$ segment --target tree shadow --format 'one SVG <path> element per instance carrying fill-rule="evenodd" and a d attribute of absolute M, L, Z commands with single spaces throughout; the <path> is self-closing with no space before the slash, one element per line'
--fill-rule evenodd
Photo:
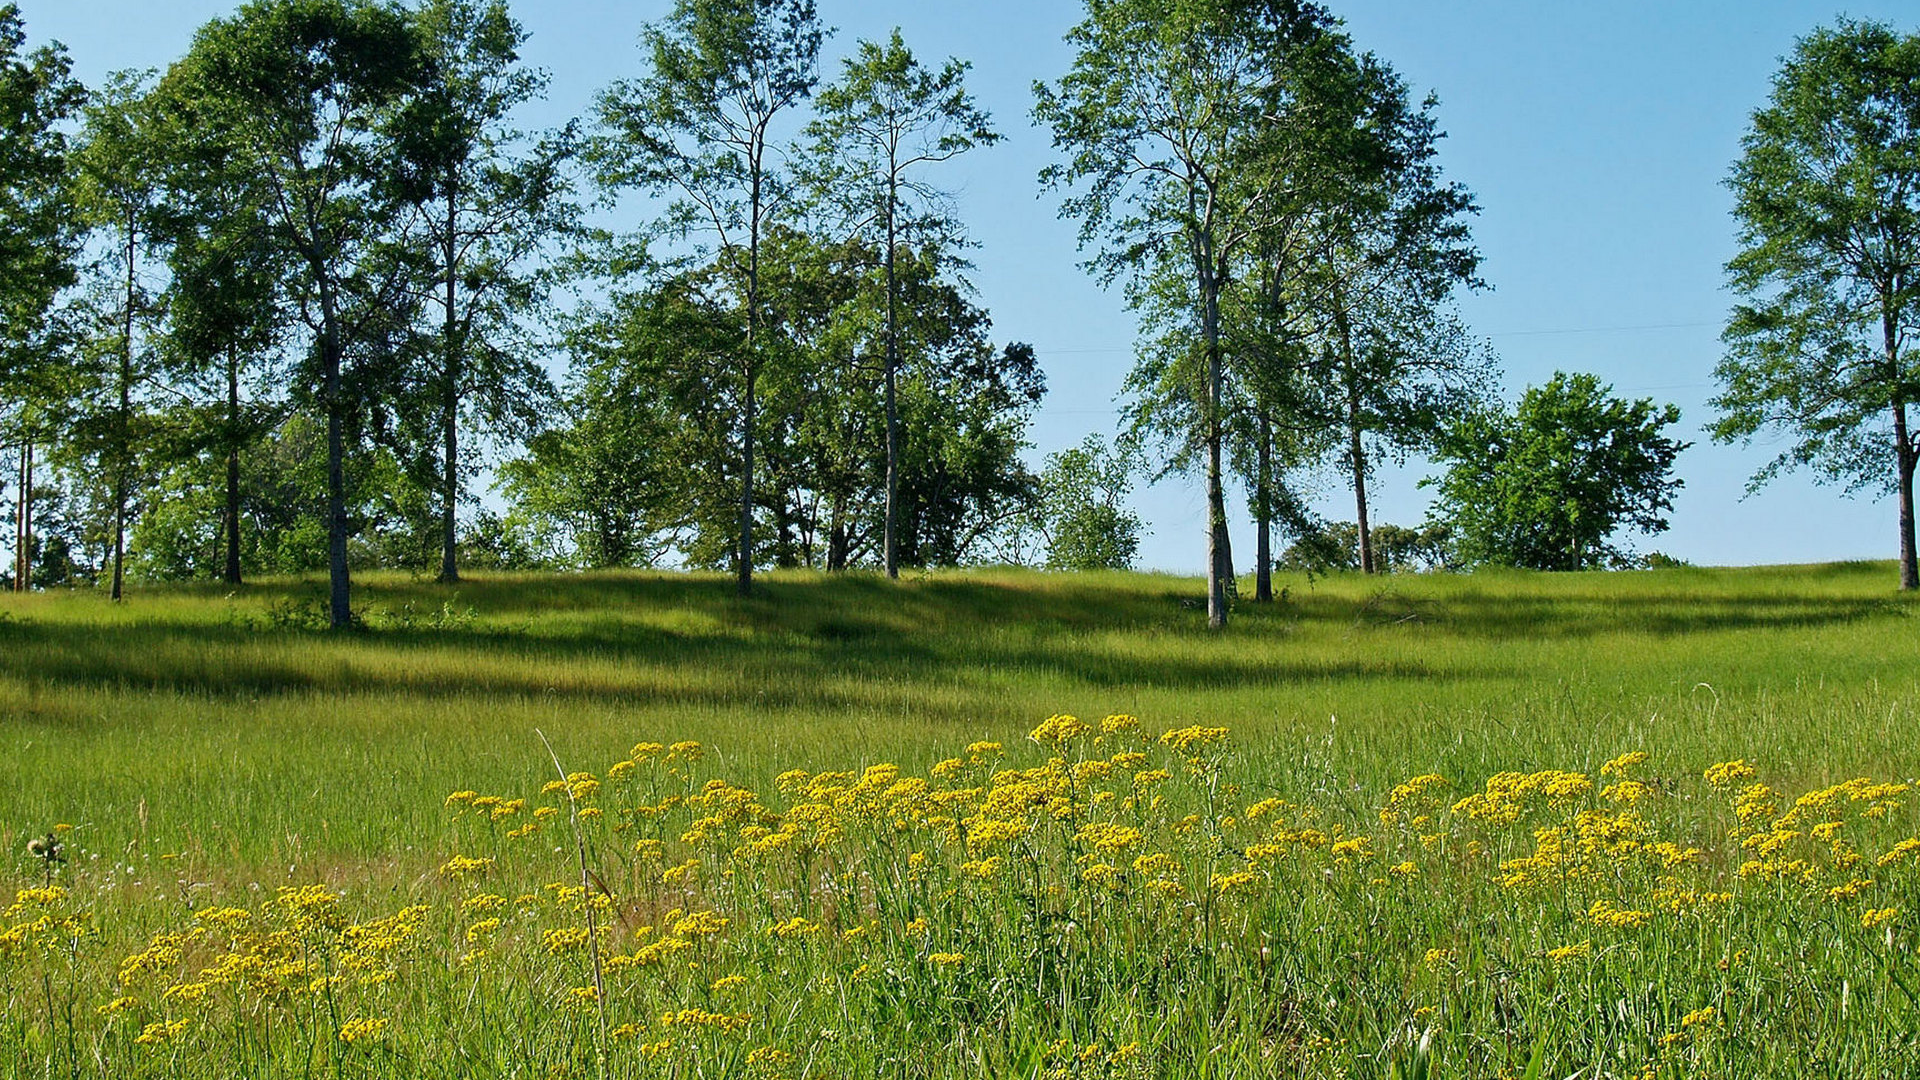
<path fill-rule="evenodd" d="M 1499 644 L 1620 634 L 1662 636 L 1797 630 L 1907 615 L 1909 602 L 1812 575 L 1786 583 L 1712 574 L 1419 577 L 1341 580 L 1291 590 L 1283 604 L 1240 604 L 1227 634 L 1206 631 L 1198 581 L 1148 575 L 938 574 L 893 583 L 877 575 L 766 575 L 745 601 L 722 576 L 637 573 L 493 575 L 450 587 L 392 575 L 367 580 L 357 594 L 375 629 L 335 636 L 271 614 L 307 603 L 312 582 L 166 590 L 167 618 L 143 621 L 123 608 L 107 619 L 85 602 L 42 608 L 0 621 L 0 677 L 36 686 L 159 691 L 229 700 L 278 695 L 396 694 L 431 699 L 484 695 L 619 708 L 638 703 L 839 712 L 879 707 L 905 682 L 944 687 L 915 710 L 961 720 L 1016 683 L 1057 683 L 1103 692 L 1130 688 L 1201 692 L 1356 679 L 1417 685 L 1471 677 L 1524 677 Z M 1421 648 L 1451 641 L 1473 642 L 1473 649 Z"/>

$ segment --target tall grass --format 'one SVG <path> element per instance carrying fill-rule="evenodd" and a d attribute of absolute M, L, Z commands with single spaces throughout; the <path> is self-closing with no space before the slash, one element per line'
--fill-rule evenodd
<path fill-rule="evenodd" d="M 1142 575 L 943 574 L 910 581 L 776 574 L 745 604 L 718 578 L 639 574 L 481 578 L 452 590 L 395 576 L 367 584 L 364 632 L 340 637 L 309 629 L 315 584 L 152 590 L 117 608 L 92 595 L 34 595 L 0 608 L 0 833 L 18 889 L 52 878 L 66 893 L 27 896 L 1 924 L 41 927 L 4 965 L 6 1057 L 19 1072 L 207 1073 L 236 1060 L 258 1072 L 687 1075 L 1479 1075 L 1588 1068 L 1591 1075 L 1908 1075 L 1914 1067 L 1913 873 L 1901 859 L 1859 877 L 1916 830 L 1910 794 L 1828 795 L 1841 822 L 1816 843 L 1793 798 L 1862 775 L 1896 786 L 1917 774 L 1914 606 L 1890 592 L 1886 567 L 1849 565 L 1758 570 L 1294 580 L 1277 606 L 1240 605 L 1228 634 L 1206 634 L 1195 582 Z M 1055 713 L 1142 716 L 1147 731 L 1226 727 L 1220 755 L 1090 732 L 1036 747 L 1027 733 Z M 1000 784 L 1039 784 L 1040 807 L 999 850 L 964 822 Z M 1512 819 L 1476 817 L 1466 800 L 1505 773 L 1582 776 L 1586 789 L 1518 799 Z M 852 815 L 809 855 L 743 862 L 739 850 L 815 813 Z M 1780 806 L 1749 821 L 1701 772 L 1736 758 L 1757 764 Z M 582 954 L 546 935 L 588 926 L 613 963 L 604 998 L 586 999 Z M 198 983 L 227 956 L 292 964 L 306 981 Z M 948 812 L 856 790 L 872 774 L 961 794 Z M 1646 801 L 1606 798 L 1602 764 L 1637 750 Z M 539 831 L 522 833 L 554 772 L 536 729 L 593 790 L 549 789 Z M 1515 888 L 1510 863 L 1549 856 L 1540 829 L 1560 829 L 1575 852 Z M 1399 784 L 1432 774 L 1432 806 L 1388 822 Z M 629 958 L 668 940 L 702 967 L 664 974 Z M 68 863 L 52 869 L 26 854 L 26 841 L 58 827 Z M 1081 830 L 1098 822 L 1139 832 L 1138 846 L 1101 851 Z M 562 825 L 586 805 L 587 887 Z M 1137 751 L 1124 776 L 1076 775 L 1075 766 Z M 1584 814 L 1633 815 L 1631 850 Z M 997 765 L 960 751 L 983 740 L 1007 748 Z M 119 965 L 172 938 L 150 970 Z M 1134 785 L 1155 768 L 1170 774 L 1162 791 Z M 728 926 L 675 928 L 705 910 Z M 1657 843 L 1699 854 L 1664 866 Z M 1681 892 L 1729 898 L 1662 908 Z M 443 873 L 454 854 L 492 863 Z M 700 742 L 698 764 L 665 745 Z M 500 916 L 464 905 L 499 895 Z"/>

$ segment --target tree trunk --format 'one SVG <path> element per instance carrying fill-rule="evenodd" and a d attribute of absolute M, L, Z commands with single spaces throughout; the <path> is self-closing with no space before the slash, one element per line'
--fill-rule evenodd
<path fill-rule="evenodd" d="M 758 251 L 762 180 L 757 156 L 751 184 L 750 203 L 746 354 L 742 442 L 743 460 L 737 546 L 737 595 L 743 598 L 751 596 L 753 569 L 752 531 L 754 491 L 754 459 L 757 398 Z"/>
<path fill-rule="evenodd" d="M 458 432 L 457 427 L 463 345 L 458 333 L 456 282 L 456 240 L 457 206 L 454 186 L 449 183 L 447 199 L 447 225 L 443 238 L 443 257 L 446 271 L 443 326 L 444 374 L 442 410 L 444 475 L 442 481 L 441 535 L 442 553 L 439 582 L 449 584 L 459 582 L 456 527 L 459 485 Z"/>
<path fill-rule="evenodd" d="M 1366 484 L 1366 458 L 1357 419 L 1351 419 L 1349 428 L 1350 440 L 1350 455 L 1356 504 L 1358 549 L 1362 572 L 1373 575 L 1377 570 L 1371 541 Z"/>
<path fill-rule="evenodd" d="M 1372 574 L 1376 572 L 1371 543 L 1366 494 L 1366 460 L 1364 450 L 1358 378 L 1350 324 L 1343 306 L 1336 310 L 1336 321 L 1340 332 L 1346 379 L 1349 452 L 1355 498 L 1358 554 L 1363 573 Z"/>
<path fill-rule="evenodd" d="M 346 402 L 343 390 L 341 345 L 338 334 L 336 301 L 326 266 L 315 266 L 319 282 L 322 316 L 321 346 L 327 433 L 327 504 L 329 572 L 329 625 L 334 630 L 348 630 L 352 623 L 348 558 L 348 530 L 344 455 L 345 445 Z"/>
<path fill-rule="evenodd" d="M 126 515 L 131 464 L 130 427 L 135 276 L 136 272 L 136 234 L 131 212 L 128 217 L 125 253 L 125 304 L 123 312 L 123 337 L 120 361 L 115 447 L 113 562 L 110 599 L 117 602 L 123 598 L 125 550 Z"/>
<path fill-rule="evenodd" d="M 848 536 L 844 520 L 845 501 L 843 496 L 835 494 L 830 505 L 830 519 L 828 540 L 827 569 L 831 574 L 846 570 L 848 550 Z"/>
<path fill-rule="evenodd" d="M 1221 414 L 1224 385 L 1224 374 L 1219 337 L 1217 295 L 1211 288 L 1203 291 L 1205 340 L 1207 357 L 1206 418 L 1208 532 L 1209 542 L 1208 623 L 1210 629 L 1224 629 L 1228 620 L 1228 582 L 1232 575 L 1222 475 L 1223 427 Z"/>
<path fill-rule="evenodd" d="M 1271 543 L 1270 537 L 1272 513 L 1272 432 L 1270 419 L 1263 414 L 1260 419 L 1257 473 L 1256 511 L 1257 525 L 1256 548 L 1256 603 L 1269 603 L 1273 602 Z"/>
<path fill-rule="evenodd" d="M 14 548 L 15 558 L 13 588 L 14 592 L 27 592 L 30 583 L 29 522 L 31 495 L 31 440 L 24 440 L 20 445 L 16 476 L 17 480 Z"/>
<path fill-rule="evenodd" d="M 1901 589 L 1905 591 L 1920 589 L 1920 567 L 1916 561 L 1914 489 L 1917 455 L 1908 431 L 1905 403 L 1896 396 L 1893 407 L 1898 478 Z"/>
<path fill-rule="evenodd" d="M 1901 590 L 1906 591 L 1920 589 L 1920 564 L 1916 564 L 1914 479 L 1917 453 L 1908 427 L 1905 396 L 1899 389 L 1898 314 L 1890 291 L 1883 290 L 1881 304 L 1884 360 L 1895 389 L 1891 400 L 1898 476 L 1900 565 Z"/>
<path fill-rule="evenodd" d="M 16 462 L 16 503 L 14 519 L 15 533 L 13 552 L 15 557 L 12 579 L 12 591 L 21 592 L 24 513 L 25 443 L 20 445 L 19 456 Z"/>
<path fill-rule="evenodd" d="M 224 522 L 225 544 L 224 581 L 237 586 L 242 583 L 240 539 L 240 437 L 239 364 L 237 351 L 230 346 L 227 351 L 227 410 L 225 439 L 227 452 L 225 518 Z"/>
<path fill-rule="evenodd" d="M 1211 193 L 1202 212 L 1197 191 L 1190 183 L 1187 192 L 1189 218 L 1197 223 L 1188 234 L 1198 296 L 1206 372 L 1201 419 L 1207 458 L 1206 479 L 1208 542 L 1208 627 L 1214 630 L 1224 629 L 1228 621 L 1228 592 L 1231 568 L 1222 474 L 1224 367 L 1220 338 L 1219 279 L 1216 266 Z"/>
<path fill-rule="evenodd" d="M 33 514 L 34 484 L 34 443 L 30 436 L 23 445 L 22 456 L 22 477 L 20 491 L 21 504 L 19 517 L 20 537 L 18 550 L 20 554 L 21 568 L 17 581 L 17 589 L 22 592 L 31 591 L 32 585 L 34 535 Z"/>
<path fill-rule="evenodd" d="M 890 185 L 886 215 L 887 249 L 885 258 L 886 280 L 886 331 L 884 389 L 885 425 L 885 503 L 883 549 L 884 570 L 890 579 L 898 578 L 898 545 L 899 421 L 896 392 L 898 349 L 896 298 L 896 227 L 893 189 Z"/>
<path fill-rule="evenodd" d="M 1239 599 L 1237 577 L 1232 550 L 1230 529 L 1225 526 L 1224 514 L 1219 539 L 1219 556 L 1223 588 L 1229 607 Z"/>

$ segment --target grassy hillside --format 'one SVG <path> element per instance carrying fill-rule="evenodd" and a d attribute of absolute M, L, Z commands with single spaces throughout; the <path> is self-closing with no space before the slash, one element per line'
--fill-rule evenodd
<path fill-rule="evenodd" d="M 1913 1076 L 1920 1067 L 1920 799 L 1920 637 L 1887 565 L 1287 581 L 1284 603 L 1240 606 L 1226 634 L 1206 632 L 1198 582 L 1147 575 L 938 574 L 905 580 L 773 574 L 743 603 L 723 578 L 653 574 L 482 577 L 453 589 L 390 575 L 361 583 L 365 631 L 321 632 L 318 583 L 140 589 L 118 607 L 93 594 L 0 599 L 0 842 L 14 902 L 0 910 L 0 1070 L 31 1076 L 876 1076 L 1173 1077 Z M 67 861 L 49 865 L 27 849 L 51 830 Z"/>

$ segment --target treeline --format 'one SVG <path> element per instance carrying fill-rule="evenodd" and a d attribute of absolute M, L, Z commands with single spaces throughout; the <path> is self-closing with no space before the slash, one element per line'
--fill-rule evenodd
<path fill-rule="evenodd" d="M 206 25 L 165 72 L 119 74 L 91 92 L 76 84 L 58 47 L 27 52 L 18 8 L 0 8 L 8 130 L 4 135 L 6 344 L 0 424 L 14 460 L 15 586 L 99 578 L 119 597 L 126 576 L 207 577 L 329 568 L 333 622 L 347 623 L 352 568 L 408 565 L 456 581 L 461 565 L 637 565 L 661 560 L 737 569 L 744 590 L 755 566 L 897 567 L 984 560 L 1031 523 L 1040 485 L 1019 457 L 1046 382 L 1030 346 L 997 343 L 964 278 L 967 237 L 938 178 L 941 164 L 999 137 L 964 87 L 965 63 L 922 66 L 900 38 L 859 44 L 831 82 L 819 70 L 823 31 L 809 3 L 685 4 L 642 36 L 646 74 L 604 89 L 587 121 L 528 133 L 514 119 L 547 85 L 518 55 L 525 34 L 500 0 L 258 0 Z M 587 204 L 659 195 L 665 213 L 628 234 L 590 229 Z M 491 512 L 468 489 L 504 447 L 517 451 L 494 474 L 507 510 Z"/>
<path fill-rule="evenodd" d="M 15 586 L 100 579 L 119 598 L 127 576 L 224 578 L 327 568 L 332 624 L 348 625 L 354 567 L 411 566 L 455 582 L 462 567 L 683 565 L 732 570 L 744 595 L 758 567 L 880 568 L 1020 560 L 1071 568 L 1130 564 L 1143 526 L 1123 503 L 1136 475 L 1188 470 L 1206 477 L 1211 624 L 1224 625 L 1232 573 L 1226 490 L 1237 483 L 1256 523 L 1256 597 L 1270 599 L 1274 535 L 1320 536 L 1299 478 L 1336 468 L 1353 488 L 1357 565 L 1385 568 L 1368 519 L 1367 484 L 1379 462 L 1417 453 L 1476 457 L 1467 430 L 1497 430 L 1494 359 L 1454 310 L 1458 293 L 1480 287 L 1471 194 L 1438 168 L 1436 105 L 1350 39 L 1324 7 L 1242 0 L 1104 0 L 1068 36 L 1078 55 L 1064 77 L 1036 85 L 1035 118 L 1062 156 L 1041 178 L 1082 225 L 1092 273 L 1123 286 L 1144 327 L 1123 431 L 1054 456 L 1037 476 L 1021 460 L 1046 379 L 1031 347 L 997 341 L 965 278 L 969 240 L 942 167 L 1001 138 L 966 88 L 964 61 L 924 65 L 900 37 L 856 43 L 834 73 L 822 72 L 823 27 L 810 0 L 686 0 L 641 33 L 641 73 L 601 90 L 589 116 L 550 131 L 522 131 L 515 119 L 547 86 L 518 56 L 525 34 L 502 0 L 255 0 L 199 29 L 187 53 L 161 72 L 117 74 L 91 92 L 76 84 L 58 47 L 28 51 L 17 7 L 0 7 L 0 301 L 0 440 L 14 458 Z M 1624 510 L 1594 536 L 1555 542 L 1545 565 L 1586 565 Z M 648 205 L 659 213 L 627 232 L 594 227 L 590 207 Z M 1660 486 L 1634 523 L 1663 528 Z M 1445 506 L 1474 507 L 1466 486 L 1450 485 Z M 497 501 L 471 490 L 487 475 Z"/>

